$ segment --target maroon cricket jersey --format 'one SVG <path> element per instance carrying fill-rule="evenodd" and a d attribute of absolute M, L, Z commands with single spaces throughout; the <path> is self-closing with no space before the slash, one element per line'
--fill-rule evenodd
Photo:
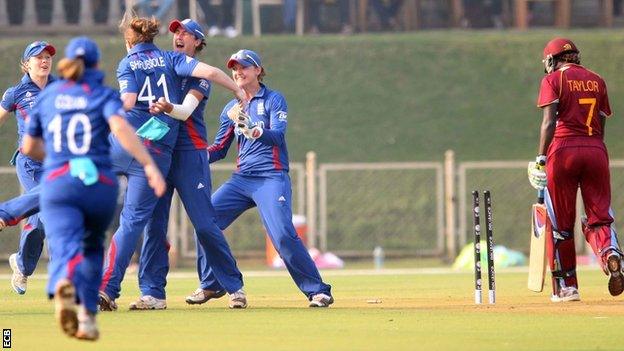
<path fill-rule="evenodd" d="M 567 64 L 557 70 L 547 75 L 542 79 L 539 93 L 537 106 L 541 108 L 554 103 L 558 103 L 557 110 L 557 122 L 554 137 L 561 138 L 579 136 L 590 136 L 602 139 L 603 133 L 600 121 L 600 115 L 607 117 L 611 115 L 611 109 L 609 104 L 606 85 L 603 79 L 597 74 L 577 64 Z"/>

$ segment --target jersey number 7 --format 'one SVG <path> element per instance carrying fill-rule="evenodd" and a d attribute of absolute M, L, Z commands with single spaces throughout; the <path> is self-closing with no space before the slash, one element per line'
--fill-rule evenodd
<path fill-rule="evenodd" d="M 594 115 L 594 111 L 596 103 L 596 98 L 580 98 L 577 102 L 581 105 L 590 105 L 590 106 L 586 122 L 586 124 L 585 124 L 588 128 L 588 135 L 593 135 L 593 130 L 591 126 L 591 123 Z"/>

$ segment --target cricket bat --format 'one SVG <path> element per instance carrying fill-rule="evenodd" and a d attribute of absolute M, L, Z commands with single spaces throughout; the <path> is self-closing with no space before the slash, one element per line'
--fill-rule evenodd
<path fill-rule="evenodd" d="M 528 283 L 528 289 L 535 292 L 541 292 L 543 289 L 546 267 L 546 241 L 547 231 L 551 230 L 551 226 L 544 203 L 544 190 L 538 190 L 538 202 L 532 206 L 532 214 L 530 248 Z"/>

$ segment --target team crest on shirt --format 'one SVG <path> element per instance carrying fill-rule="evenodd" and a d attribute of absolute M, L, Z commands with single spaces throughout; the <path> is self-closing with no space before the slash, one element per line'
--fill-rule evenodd
<path fill-rule="evenodd" d="M 264 101 L 263 100 L 259 100 L 259 102 L 257 104 L 257 115 L 264 115 L 265 113 Z"/>
<path fill-rule="evenodd" d="M 279 111 L 278 113 L 277 111 L 277 117 L 279 121 L 284 122 L 287 120 L 287 112 L 283 111 Z"/>
<path fill-rule="evenodd" d="M 26 98 L 30 98 L 32 96 L 32 92 L 28 91 L 29 92 L 26 92 L 25 96 Z"/>
<path fill-rule="evenodd" d="M 200 87 L 206 90 L 210 88 L 210 84 L 207 80 L 203 79 L 201 79 L 200 82 Z"/>

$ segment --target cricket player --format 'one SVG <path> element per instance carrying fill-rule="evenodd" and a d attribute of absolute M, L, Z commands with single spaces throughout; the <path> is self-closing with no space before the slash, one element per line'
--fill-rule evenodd
<path fill-rule="evenodd" d="M 173 190 L 176 189 L 197 233 L 220 230 L 215 225 L 215 214 L 211 199 L 212 190 L 207 148 L 207 134 L 203 116 L 205 107 L 209 97 L 211 84 L 206 79 L 186 78 L 182 80 L 182 96 L 193 102 L 185 109 L 163 100 L 155 103 L 152 108 L 156 113 L 163 112 L 182 121 L 172 156 L 172 166 L 167 177 L 168 187 L 166 194 L 159 201 L 145 231 L 139 271 L 139 285 L 142 295 L 139 300 L 131 303 L 130 309 L 143 310 L 162 309 L 166 308 L 166 296 L 165 292 L 166 278 L 169 267 L 167 250 L 162 249 L 170 247 L 167 241 L 167 228 Z M 195 20 L 187 19 L 182 21 L 174 20 L 169 24 L 169 31 L 173 33 L 173 44 L 174 50 L 193 57 L 206 46 L 204 30 Z M 229 308 L 246 308 L 247 304 L 246 295 L 241 291 L 230 294 Z M 196 243 L 214 257 L 211 247 L 203 245 L 198 239 Z M 226 291 L 220 291 L 218 297 L 223 296 Z"/>
<path fill-rule="evenodd" d="M 224 158 L 235 136 L 239 144 L 238 167 L 232 178 L 218 189 L 212 197 L 218 226 L 224 230 L 247 209 L 257 206 L 271 239 L 283 258 L 295 282 L 308 298 L 310 307 L 327 307 L 333 303 L 330 286 L 323 282 L 318 271 L 300 239 L 296 234 L 292 221 L 291 200 L 291 185 L 288 173 L 288 160 L 285 136 L 287 121 L 287 107 L 284 97 L 278 92 L 269 89 L 261 81 L 265 74 L 259 55 L 250 50 L 241 50 L 233 55 L 228 62 L 236 82 L 246 93 L 244 104 L 246 112 L 242 110 L 238 101 L 234 100 L 227 104 L 220 118 L 221 124 L 214 143 L 208 149 L 211 162 Z M 198 273 L 201 280 L 200 287 L 185 300 L 190 304 L 201 304 L 224 295 L 224 288 L 213 275 L 211 265 L 207 259 L 210 255 L 202 246 L 198 246 Z M 152 266 L 153 257 L 167 258 L 162 245 L 148 245 L 148 251 L 143 251 L 141 265 Z M 154 269 L 152 273 L 160 277 L 150 279 L 164 287 L 166 269 Z M 160 237 L 165 237 L 167 218 L 159 216 L 154 222 L 159 221 Z M 156 226 L 150 230 L 158 230 Z"/>
<path fill-rule="evenodd" d="M 98 288 L 102 277 L 105 231 L 113 217 L 117 194 L 117 180 L 111 168 L 108 136 L 111 131 L 116 135 L 121 145 L 131 153 L 142 166 L 150 185 L 159 196 L 164 193 L 166 186 L 163 178 L 154 162 L 126 120 L 118 92 L 103 85 L 104 74 L 96 68 L 101 55 L 96 43 L 86 37 L 79 37 L 71 40 L 65 50 L 65 57 L 58 65 L 60 75 L 63 79 L 50 84 L 39 96 L 30 114 L 22 149 L 25 154 L 37 160 L 45 159 L 40 200 L 41 204 L 41 215 L 48 229 L 48 238 L 51 258 L 48 269 L 49 277 L 47 293 L 55 299 L 56 318 L 62 330 L 69 336 L 85 340 L 98 340 L 99 334 L 95 319 L 98 307 Z M 80 305 L 76 311 L 77 301 Z"/>
<path fill-rule="evenodd" d="M 255 52 L 247 49 L 234 53 L 227 62 L 227 67 L 231 70 L 234 81 L 245 91 L 244 110 L 234 99 L 225 106 L 220 117 L 220 127 L 216 135 L 214 143 L 208 148 L 211 163 L 224 158 L 233 140 L 238 142 L 237 168 L 230 179 L 215 191 L 212 200 L 217 216 L 217 224 L 224 230 L 245 211 L 253 207 L 257 207 L 263 223 L 274 246 L 283 259 L 288 270 L 295 283 L 308 299 L 310 307 L 327 307 L 334 302 L 331 292 L 331 286 L 323 282 L 315 265 L 302 242 L 298 236 L 292 223 L 291 197 L 291 181 L 288 173 L 289 165 L 286 137 L 288 107 L 285 99 L 280 92 L 273 90 L 261 82 L 266 74 L 259 55 Z M 210 252 L 205 252 L 202 247 L 198 247 L 198 273 L 200 277 L 200 287 L 186 299 L 188 304 L 203 303 L 211 293 L 224 290 L 212 273 L 213 268 L 209 260 Z"/>
<path fill-rule="evenodd" d="M 18 142 L 18 148 L 11 163 L 15 165 L 18 178 L 22 187 L 28 191 L 39 184 L 43 170 L 41 163 L 25 155 L 21 151 L 22 143 L 26 128 L 26 118 L 42 89 L 55 80 L 54 76 L 50 74 L 53 63 L 52 58 L 56 52 L 55 47 L 44 41 L 35 41 L 27 46 L 23 54 L 21 64 L 24 75 L 20 83 L 6 90 L 0 103 L 0 125 L 4 123 L 11 112 L 15 112 L 17 122 Z M 11 280 L 11 284 L 15 292 L 19 294 L 25 294 L 27 287 L 27 278 L 34 272 L 43 249 L 45 234 L 38 214 L 30 216 L 21 233 L 18 252 L 10 255 L 9 261 L 13 274 Z"/>
<path fill-rule="evenodd" d="M 579 300 L 574 239 L 574 230 L 577 190 L 580 186 L 586 217 L 582 219 L 584 235 L 597 257 L 605 273 L 609 275 L 608 290 L 614 297 L 624 292 L 624 278 L 622 270 L 622 254 L 613 224 L 608 153 L 604 143 L 605 123 L 611 112 L 605 81 L 597 74 L 580 65 L 579 49 L 570 39 L 556 38 L 547 43 L 543 51 L 543 59 L 546 74 L 541 82 L 537 105 L 544 110 L 536 162 L 529 164 L 529 180 L 536 189 L 545 189 L 545 201 L 553 229 L 552 238 L 547 239 L 547 254 L 552 274 L 553 294 L 551 300 L 555 302 L 575 301 Z"/>
<path fill-rule="evenodd" d="M 180 121 L 163 112 L 151 117 L 150 106 L 160 98 L 178 104 L 181 100 L 180 78 L 193 77 L 210 80 L 228 89 L 238 98 L 245 96 L 239 87 L 221 70 L 198 61 L 182 53 L 163 51 L 153 44 L 154 37 L 158 34 L 160 25 L 156 19 L 128 18 L 124 24 L 124 37 L 129 54 L 120 62 L 117 72 L 121 96 L 125 108 L 129 109 L 128 120 L 136 129 L 162 173 L 168 175 L 171 164 L 173 150 L 177 140 Z M 113 166 L 128 177 L 128 185 L 120 220 L 120 227 L 112 238 L 106 261 L 104 274 L 100 291 L 100 309 L 109 311 L 116 310 L 117 306 L 114 300 L 120 295 L 121 283 L 137 242 L 157 203 L 157 199 L 149 189 L 144 172 L 133 159 L 116 147 L 118 143 L 113 139 Z M 242 277 L 221 230 L 212 221 L 210 226 L 197 231 L 199 241 L 211 249 L 210 263 L 214 265 L 217 278 L 224 286 L 226 291 L 231 294 L 242 294 Z M 186 99 L 181 105 L 176 105 L 177 109 L 189 109 Z"/>

